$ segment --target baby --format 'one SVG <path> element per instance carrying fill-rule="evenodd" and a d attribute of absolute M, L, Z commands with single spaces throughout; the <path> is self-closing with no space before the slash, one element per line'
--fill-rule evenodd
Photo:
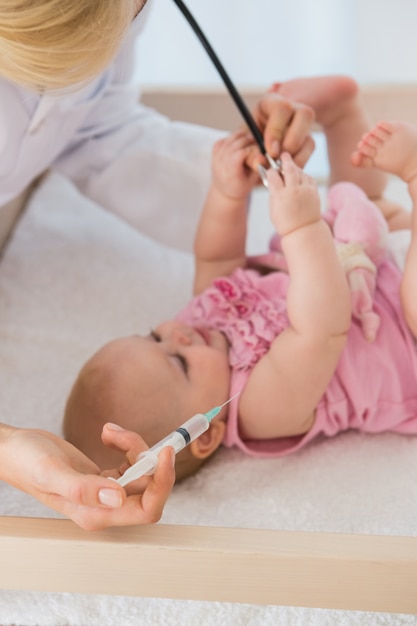
<path fill-rule="evenodd" d="M 313 107 L 327 137 L 332 183 L 349 180 L 330 189 L 329 210 L 322 216 L 318 191 L 313 180 L 296 166 L 289 154 L 282 153 L 282 174 L 269 170 L 270 217 L 277 232 L 272 253 L 254 260 L 245 255 L 248 199 L 259 178 L 244 165 L 254 140 L 243 130 L 217 142 L 213 150 L 212 181 L 195 239 L 195 297 L 176 318 L 159 325 L 148 335 L 119 338 L 103 346 L 83 367 L 68 398 L 64 422 L 65 437 L 101 466 L 115 466 L 120 460 L 119 452 L 107 450 L 99 436 L 107 420 L 140 433 L 150 447 L 197 412 L 204 412 L 241 392 L 212 422 L 209 429 L 176 457 L 177 481 L 195 472 L 222 445 L 237 446 L 249 454 L 270 457 L 294 452 L 319 435 L 331 436 L 350 427 L 373 433 L 387 430 L 417 434 L 417 358 L 414 338 L 404 319 L 399 296 L 402 275 L 387 253 L 387 224 L 392 228 L 409 228 L 410 216 L 397 206 L 381 198 L 386 179 L 380 170 L 366 166 L 378 162 L 377 147 L 371 155 L 363 146 L 371 144 L 369 131 L 355 151 L 355 145 L 369 127 L 358 97 L 356 83 L 342 76 L 294 81 L 273 87 Z M 414 310 L 410 305 L 406 314 L 412 329 Z M 394 165 L 386 161 L 380 165 L 391 172 Z M 283 271 L 267 271 L 271 263 Z"/>

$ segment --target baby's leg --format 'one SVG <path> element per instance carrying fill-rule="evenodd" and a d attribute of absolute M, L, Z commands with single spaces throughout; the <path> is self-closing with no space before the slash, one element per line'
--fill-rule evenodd
<path fill-rule="evenodd" d="M 356 167 L 356 163 L 351 163 L 351 155 L 363 134 L 369 130 L 371 125 L 362 104 L 357 83 L 353 79 L 343 76 L 326 76 L 292 80 L 282 83 L 274 83 L 272 90 L 279 93 L 283 96 L 309 105 L 314 109 L 317 121 L 322 127 L 326 137 L 330 168 L 330 184 L 341 181 L 350 181 L 362 188 L 369 197 L 375 200 L 381 196 L 386 184 L 386 177 L 381 171 L 368 169 L 366 172 Z"/>
<path fill-rule="evenodd" d="M 387 172 L 397 175 L 408 184 L 408 188 L 412 201 L 411 227 L 412 235 L 410 247 L 407 254 L 401 289 L 401 295 L 404 312 L 408 323 L 413 333 L 417 337 L 417 128 L 411 124 L 400 122 L 380 122 L 375 128 L 364 136 L 358 145 L 357 151 L 354 157 L 359 165 L 364 168 L 377 167 Z"/>
<path fill-rule="evenodd" d="M 352 162 L 363 168 L 377 168 L 396 175 L 408 183 L 417 173 L 417 128 L 410 124 L 402 122 L 384 122 L 379 123 L 370 131 L 364 134 L 352 156 Z M 411 229 L 411 213 L 398 206 L 381 199 L 378 204 L 386 219 L 391 230 Z"/>

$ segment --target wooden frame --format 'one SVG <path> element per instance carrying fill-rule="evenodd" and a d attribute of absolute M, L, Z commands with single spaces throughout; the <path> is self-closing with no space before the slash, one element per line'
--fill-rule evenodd
<path fill-rule="evenodd" d="M 408 537 L 292 532 L 266 530 L 160 525 L 149 527 L 114 529 L 93 533 L 84 532 L 68 520 L 0 517 L 0 553 L 2 557 L 0 584 L 1 589 L 110 594 L 283 605 L 356 610 L 417 613 L 417 537 Z M 144 92 L 144 101 L 174 118 L 229 129 L 241 123 L 225 92 L 154 92 Z M 372 87 L 364 90 L 364 99 L 373 120 L 398 118 L 417 123 L 416 85 Z M 256 91 L 243 91 L 249 106 L 260 96 Z M 135 573 L 126 577 L 126 571 Z"/>
<path fill-rule="evenodd" d="M 0 551 L 2 558 L 0 584 L 3 589 L 28 589 L 38 591 L 58 591 L 233 602 L 409 613 L 417 613 L 417 537 L 396 537 L 207 527 L 158 525 L 151 527 L 119 528 L 88 534 L 67 520 L 1 518 L 0 523 Z"/>

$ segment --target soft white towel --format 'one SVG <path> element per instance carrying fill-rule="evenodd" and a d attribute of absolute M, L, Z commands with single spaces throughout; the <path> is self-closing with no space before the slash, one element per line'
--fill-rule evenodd
<path fill-rule="evenodd" d="M 147 332 L 151 325 L 174 314 L 189 297 L 193 264 L 190 256 L 152 241 L 79 195 L 69 182 L 55 174 L 48 177 L 35 194 L 0 264 L 0 363 L 2 383 L 0 411 L 3 420 L 19 425 L 39 426 L 59 433 L 61 416 L 68 390 L 83 360 L 108 339 L 131 332 Z M 169 523 L 340 532 L 417 535 L 417 439 L 388 434 L 373 437 L 348 432 L 331 440 L 314 444 L 294 456 L 276 460 L 253 460 L 236 451 L 223 450 L 196 476 L 174 489 L 161 522 Z M 416 616 L 202 602 L 46 593 L 4 592 L 0 592 L 0 624 L 34 626 L 177 626 L 290 626 L 417 625 Z M 42 516 L 53 515 L 34 500 L 2 484 L 0 488 L 0 514 Z M 256 210 L 266 211 L 262 201 Z"/>

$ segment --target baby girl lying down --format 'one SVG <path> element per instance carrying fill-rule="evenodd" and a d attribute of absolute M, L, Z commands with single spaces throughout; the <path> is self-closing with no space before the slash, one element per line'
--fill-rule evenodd
<path fill-rule="evenodd" d="M 268 255 L 249 259 L 245 255 L 248 198 L 259 178 L 244 165 L 254 141 L 242 130 L 218 142 L 213 149 L 212 181 L 195 240 L 196 269 L 194 299 L 173 320 L 160 324 L 147 336 L 124 337 L 107 343 L 84 365 L 69 396 L 64 423 L 66 437 L 103 468 L 113 466 L 123 459 L 100 442 L 103 425 L 109 421 L 140 433 L 150 447 L 197 412 L 204 412 L 241 392 L 212 422 L 210 428 L 175 457 L 178 481 L 193 473 L 222 445 L 239 447 L 250 455 L 273 457 L 296 451 L 318 436 L 332 436 L 351 427 L 367 432 L 417 433 L 417 357 L 412 329 L 417 329 L 416 307 L 412 295 L 399 296 L 411 271 L 408 254 L 404 277 L 387 250 L 389 223 L 408 228 L 409 215 L 380 197 L 386 181 L 372 165 L 401 174 L 392 151 L 384 150 L 386 141 L 401 140 L 402 126 L 368 132 L 350 158 L 352 136 L 356 143 L 368 128 L 357 98 L 356 84 L 345 78 L 323 79 L 319 101 L 309 94 L 309 81 L 294 81 L 294 87 L 315 110 L 326 134 L 334 185 L 330 188 L 326 213 L 322 214 L 315 182 L 298 168 L 288 153 L 282 153 L 282 172 L 269 171 L 270 217 L 277 232 Z"/>

